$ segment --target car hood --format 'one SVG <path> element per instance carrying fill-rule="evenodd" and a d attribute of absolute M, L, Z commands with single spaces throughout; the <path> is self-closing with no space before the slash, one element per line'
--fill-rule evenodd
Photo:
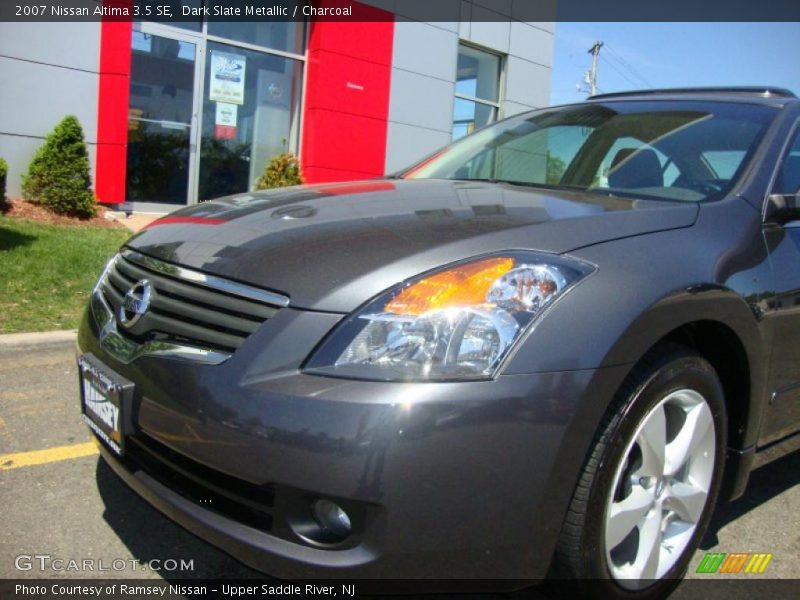
<path fill-rule="evenodd" d="M 236 195 L 186 208 L 159 219 L 131 239 L 126 245 L 142 253 L 209 273 L 287 294 L 293 307 L 322 311 L 349 312 L 373 296 L 407 278 L 454 261 L 486 253 L 517 249 L 530 249 L 559 254 L 604 241 L 693 225 L 697 215 L 698 204 L 641 200 L 538 189 L 501 184 L 461 181 L 386 179 L 337 184 L 304 186 Z"/>

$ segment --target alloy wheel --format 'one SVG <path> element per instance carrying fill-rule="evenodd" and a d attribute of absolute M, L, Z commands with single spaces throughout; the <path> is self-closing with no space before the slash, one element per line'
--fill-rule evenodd
<path fill-rule="evenodd" d="M 713 415 L 707 401 L 697 390 L 680 389 L 665 396 L 645 415 L 628 444 L 616 471 L 614 482 L 606 505 L 604 535 L 606 558 L 611 576 L 624 588 L 633 590 L 645 587 L 669 572 L 686 550 L 707 504 L 714 470 L 716 437 Z"/>

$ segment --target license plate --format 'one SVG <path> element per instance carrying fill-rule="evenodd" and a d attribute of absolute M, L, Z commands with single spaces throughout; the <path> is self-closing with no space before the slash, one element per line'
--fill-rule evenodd
<path fill-rule="evenodd" d="M 120 456 L 124 453 L 125 434 L 129 431 L 128 422 L 130 415 L 130 404 L 133 393 L 133 384 L 101 363 L 94 356 L 87 354 L 78 358 L 80 376 L 81 398 L 83 419 L 98 437 L 113 451 Z"/>

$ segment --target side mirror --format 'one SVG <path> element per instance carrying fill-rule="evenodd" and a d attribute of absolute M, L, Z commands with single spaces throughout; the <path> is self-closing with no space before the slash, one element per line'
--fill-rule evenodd
<path fill-rule="evenodd" d="M 767 201 L 766 218 L 767 221 L 783 225 L 791 221 L 800 220 L 800 191 L 794 194 L 773 194 L 769 196 Z"/>

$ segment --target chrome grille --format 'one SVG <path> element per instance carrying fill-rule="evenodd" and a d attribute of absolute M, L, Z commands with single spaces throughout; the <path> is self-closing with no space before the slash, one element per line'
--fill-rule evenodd
<path fill-rule="evenodd" d="M 275 293 L 212 276 L 155 259 L 130 250 L 124 250 L 110 264 L 98 287 L 114 315 L 118 315 L 125 295 L 137 282 L 146 279 L 152 284 L 149 307 L 141 319 L 128 328 L 118 325 L 119 333 L 139 343 L 156 341 L 174 342 L 232 353 L 263 323 L 288 303 L 288 298 Z"/>

